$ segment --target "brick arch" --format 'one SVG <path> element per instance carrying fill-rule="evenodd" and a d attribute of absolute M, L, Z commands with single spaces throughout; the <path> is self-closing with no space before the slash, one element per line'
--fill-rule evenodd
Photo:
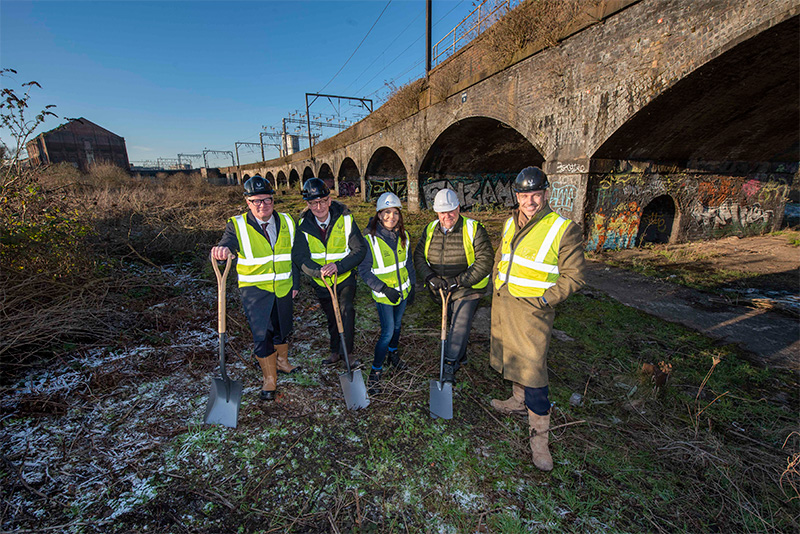
<path fill-rule="evenodd" d="M 289 188 L 298 188 L 302 186 L 300 176 L 298 172 L 295 168 L 291 168 L 289 175 Z"/>
<path fill-rule="evenodd" d="M 367 200 L 376 198 L 384 192 L 390 191 L 395 193 L 402 199 L 407 198 L 408 178 L 407 167 L 396 150 L 387 146 L 381 146 L 373 151 L 366 168 L 365 179 L 367 186 Z"/>
<path fill-rule="evenodd" d="M 354 160 L 350 157 L 345 157 L 339 166 L 338 172 L 339 192 L 339 196 L 354 196 L 360 191 L 361 183 L 361 174 Z"/>
<path fill-rule="evenodd" d="M 315 174 L 312 167 L 310 166 L 306 166 L 303 171 L 302 177 L 302 181 L 304 182 L 309 179 L 315 176 Z"/>
<path fill-rule="evenodd" d="M 275 175 L 274 177 L 273 173 L 268 171 L 268 172 L 265 173 L 265 179 L 266 179 L 274 186 L 276 186 Z"/>
<path fill-rule="evenodd" d="M 322 179 L 331 190 L 335 190 L 335 177 L 332 170 L 330 165 L 327 163 L 322 163 L 319 168 L 317 175 L 318 178 Z"/>
<path fill-rule="evenodd" d="M 754 35 L 739 34 L 702 55 L 696 68 L 654 95 L 652 99 L 631 114 L 604 139 L 591 156 L 600 159 L 678 162 L 715 161 L 797 161 L 800 157 L 797 140 L 800 135 L 800 115 L 797 96 L 800 92 L 800 66 L 797 60 L 797 50 L 800 46 L 800 17 L 794 17 Z"/>
<path fill-rule="evenodd" d="M 284 170 L 279 170 L 277 173 L 276 177 L 277 185 L 286 184 L 288 185 L 288 179 L 286 175 L 283 171 Z"/>
<path fill-rule="evenodd" d="M 440 133 L 428 149 L 419 167 L 419 175 L 422 205 L 430 206 L 437 191 L 448 187 L 458 193 L 462 208 L 467 209 L 476 204 L 498 204 L 511 206 L 515 202 L 510 186 L 520 169 L 528 165 L 542 166 L 545 158 L 520 132 L 499 120 L 490 117 L 475 116 L 452 123 Z"/>

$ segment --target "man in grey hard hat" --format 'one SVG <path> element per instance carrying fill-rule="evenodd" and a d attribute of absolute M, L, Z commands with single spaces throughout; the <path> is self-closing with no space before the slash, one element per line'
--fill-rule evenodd
<path fill-rule="evenodd" d="M 493 248 L 485 228 L 479 221 L 461 215 L 458 196 L 452 189 L 442 189 L 435 195 L 433 207 L 438 219 L 428 224 L 414 251 L 414 264 L 418 278 L 424 280 L 436 300 L 440 301 L 439 288 L 451 293 L 448 311 L 451 325 L 445 349 L 443 381 L 454 383 L 455 374 L 460 365 L 466 362 L 466 349 L 472 322 L 480 300 L 487 288 L 493 262 Z"/>
<path fill-rule="evenodd" d="M 527 167 L 518 174 L 513 186 L 518 206 L 504 224 L 501 245 L 497 252 L 493 274 L 492 333 L 490 364 L 508 380 L 512 381 L 512 396 L 506 400 L 491 400 L 492 407 L 504 414 L 519 413 L 528 415 L 533 464 L 540 470 L 549 471 L 554 467 L 549 448 L 550 409 L 547 366 L 547 352 L 552 332 L 555 306 L 584 285 L 585 267 L 581 229 L 571 221 L 552 211 L 548 204 L 548 182 L 546 174 L 539 167 Z"/>

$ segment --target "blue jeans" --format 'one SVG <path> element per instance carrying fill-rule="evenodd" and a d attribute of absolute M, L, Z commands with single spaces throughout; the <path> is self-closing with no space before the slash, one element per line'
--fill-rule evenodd
<path fill-rule="evenodd" d="M 389 348 L 397 349 L 401 328 L 401 322 L 406 306 L 407 300 L 402 300 L 399 304 L 393 306 L 388 304 L 376 303 L 381 329 L 380 337 L 375 347 L 372 368 L 377 370 L 382 369 L 383 364 Z"/>

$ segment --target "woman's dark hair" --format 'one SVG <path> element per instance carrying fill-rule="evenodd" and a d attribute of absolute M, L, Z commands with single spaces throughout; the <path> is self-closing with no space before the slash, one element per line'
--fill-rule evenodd
<path fill-rule="evenodd" d="M 399 220 L 393 231 L 399 232 L 399 238 L 403 247 L 407 247 L 407 240 L 403 220 L 402 210 L 398 209 L 399 215 Z M 380 216 L 381 210 L 372 218 L 370 220 L 367 227 L 367 232 L 373 237 L 377 235 L 377 226 L 379 223 Z M 391 207 L 386 209 L 392 209 Z"/>

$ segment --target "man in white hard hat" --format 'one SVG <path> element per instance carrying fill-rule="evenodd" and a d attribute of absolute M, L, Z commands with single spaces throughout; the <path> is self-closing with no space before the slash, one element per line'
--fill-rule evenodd
<path fill-rule="evenodd" d="M 435 196 L 433 206 L 438 218 L 428 224 L 415 249 L 414 263 L 419 279 L 424 280 L 436 300 L 440 301 L 439 288 L 451 293 L 448 311 L 451 325 L 445 350 L 443 381 L 454 383 L 456 370 L 467 360 L 466 349 L 472 322 L 480 300 L 486 290 L 492 269 L 494 252 L 486 230 L 480 222 L 460 215 L 460 203 L 457 195 L 452 189 L 442 189 Z"/>

